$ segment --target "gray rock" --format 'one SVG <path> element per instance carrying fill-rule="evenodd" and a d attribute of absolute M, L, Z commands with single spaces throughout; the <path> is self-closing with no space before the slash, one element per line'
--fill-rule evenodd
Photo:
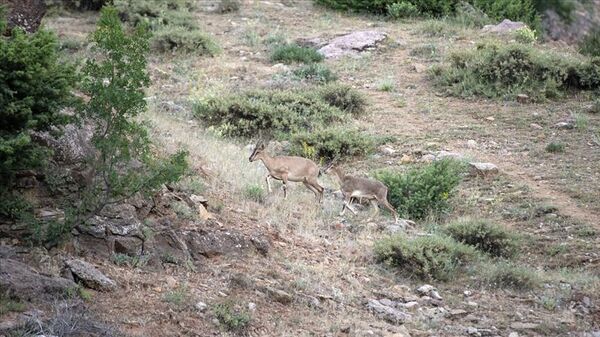
<path fill-rule="evenodd" d="M 8 5 L 8 27 L 11 31 L 15 27 L 19 27 L 30 33 L 37 31 L 46 12 L 46 3 L 42 0 L 2 0 L 0 4 L 4 5 Z"/>
<path fill-rule="evenodd" d="M 368 310 L 372 312 L 377 316 L 391 323 L 396 324 L 402 324 L 409 320 L 412 316 L 395 308 L 385 305 L 374 299 L 369 299 L 367 306 Z"/>
<path fill-rule="evenodd" d="M 142 254 L 143 248 L 143 241 L 136 237 L 122 237 L 118 236 L 114 238 L 113 249 L 114 253 L 125 254 L 131 256 L 138 256 Z"/>
<path fill-rule="evenodd" d="M 388 146 L 381 146 L 379 149 L 380 152 L 385 155 L 392 155 L 396 152 L 392 147 Z"/>
<path fill-rule="evenodd" d="M 509 333 L 508 337 L 519 337 L 519 334 L 516 332 L 513 332 Z"/>
<path fill-rule="evenodd" d="M 477 328 L 473 327 L 468 327 L 466 332 L 467 332 L 468 335 L 473 336 L 481 336 Z"/>
<path fill-rule="evenodd" d="M 370 48 L 376 47 L 377 44 L 386 39 L 387 35 L 386 33 L 378 31 L 357 31 L 333 39 L 328 43 L 317 51 L 327 58 L 336 58 L 348 55 L 356 55 L 360 52 Z"/>
<path fill-rule="evenodd" d="M 498 173 L 499 171 L 498 167 L 495 164 L 491 163 L 485 163 L 471 162 L 469 164 L 471 168 L 471 175 L 476 176 L 478 176 L 477 175 L 486 177 L 488 176 L 492 176 Z"/>
<path fill-rule="evenodd" d="M 192 257 L 195 259 L 199 259 L 202 257 L 209 258 L 226 254 L 238 253 L 251 247 L 251 242 L 243 236 L 243 234 L 231 231 L 224 231 L 203 229 L 188 233 L 185 238 L 186 244 Z"/>
<path fill-rule="evenodd" d="M 439 151 L 435 156 L 435 160 L 452 159 L 456 160 L 460 160 L 464 159 L 464 156 L 462 154 L 453 152 L 446 151 L 442 150 L 443 151 Z"/>
<path fill-rule="evenodd" d="M 208 307 L 206 303 L 200 301 L 195 304 L 195 308 L 199 311 L 201 312 L 205 312 Z"/>
<path fill-rule="evenodd" d="M 392 301 L 386 298 L 382 298 L 384 299 L 380 299 L 379 302 L 383 305 L 393 307 L 395 306 L 395 303 Z"/>
<path fill-rule="evenodd" d="M 416 289 L 417 293 L 423 296 L 429 296 L 430 292 L 436 289 L 436 288 L 431 285 L 427 284 L 425 284 Z"/>
<path fill-rule="evenodd" d="M 514 322 L 510 324 L 510 328 L 514 329 L 515 330 L 531 330 L 535 329 L 539 327 L 539 324 L 533 323 Z"/>
<path fill-rule="evenodd" d="M 86 287 L 100 291 L 112 291 L 116 289 L 117 285 L 114 281 L 106 276 L 91 264 L 81 260 L 75 259 L 65 261 L 66 266 L 70 269 L 75 279 L 80 282 Z"/>
<path fill-rule="evenodd" d="M 4 291 L 8 291 L 14 296 L 24 301 L 51 301 L 63 297 L 67 289 L 75 287 L 77 285 L 72 281 L 64 278 L 52 277 L 40 274 L 29 266 L 21 262 L 12 259 L 0 258 L 0 288 Z"/>
<path fill-rule="evenodd" d="M 53 137 L 49 132 L 40 132 L 32 134 L 32 139 L 53 149 L 53 156 L 54 160 L 60 163 L 68 165 L 82 163 L 90 156 L 94 156 L 97 152 L 91 141 L 93 135 L 94 129 L 92 125 L 83 123 L 80 127 L 79 125 L 69 124 L 61 128 L 61 136 L 57 138 Z"/>
<path fill-rule="evenodd" d="M 267 285 L 264 289 L 268 296 L 272 298 L 275 301 L 284 304 L 290 304 L 293 300 L 293 296 L 286 292 L 282 290 L 278 289 L 268 286 Z"/>
<path fill-rule="evenodd" d="M 474 140 L 473 141 L 472 139 L 467 141 L 467 147 L 471 149 L 476 149 L 478 147 L 478 143 Z"/>
<path fill-rule="evenodd" d="M 511 33 L 519 29 L 528 27 L 522 22 L 514 22 L 508 19 L 505 19 L 500 23 L 496 25 L 487 25 L 482 28 L 482 32 L 487 33 L 506 34 Z"/>
<path fill-rule="evenodd" d="M 536 123 L 531 123 L 530 126 L 532 129 L 542 130 L 543 128 L 542 126 Z"/>
<path fill-rule="evenodd" d="M 561 129 L 573 129 L 575 126 L 573 122 L 571 121 L 562 121 L 564 122 L 559 122 L 554 125 L 554 128 Z"/>

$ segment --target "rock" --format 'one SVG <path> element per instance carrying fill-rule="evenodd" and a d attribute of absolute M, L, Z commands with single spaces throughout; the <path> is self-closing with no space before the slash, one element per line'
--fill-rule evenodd
<path fill-rule="evenodd" d="M 268 238 L 265 237 L 261 235 L 255 235 L 250 238 L 251 243 L 253 244 L 256 249 L 261 255 L 266 256 L 270 250 L 271 244 Z"/>
<path fill-rule="evenodd" d="M 208 307 L 206 303 L 200 301 L 195 304 L 195 308 L 200 312 L 204 312 L 206 311 Z"/>
<path fill-rule="evenodd" d="M 465 310 L 459 309 L 454 309 L 449 311 L 449 316 L 454 317 L 463 316 L 468 314 L 469 313 Z"/>
<path fill-rule="evenodd" d="M 588 308 L 592 306 L 592 303 L 590 297 L 586 296 L 585 295 L 582 299 L 582 304 L 587 307 L 588 307 Z"/>
<path fill-rule="evenodd" d="M 430 293 L 436 289 L 436 288 L 431 285 L 427 284 L 425 284 L 416 289 L 416 292 L 422 296 L 430 296 Z"/>
<path fill-rule="evenodd" d="M 436 159 L 435 155 L 431 154 L 426 154 L 422 156 L 420 160 L 422 162 L 428 163 L 432 162 Z"/>
<path fill-rule="evenodd" d="M 404 231 L 405 229 L 405 228 L 399 225 L 388 225 L 390 226 L 386 226 L 384 231 L 389 234 L 396 234 Z"/>
<path fill-rule="evenodd" d="M 380 152 L 385 155 L 392 155 L 396 152 L 392 147 L 388 146 L 381 146 L 379 149 Z"/>
<path fill-rule="evenodd" d="M 379 302 L 383 305 L 393 307 L 395 306 L 395 303 L 392 301 L 386 298 L 382 298 L 384 299 L 380 299 Z"/>
<path fill-rule="evenodd" d="M 517 102 L 523 104 L 528 102 L 529 100 L 529 96 L 525 94 L 518 94 L 516 98 L 517 98 Z"/>
<path fill-rule="evenodd" d="M 357 31 L 333 39 L 328 43 L 317 51 L 327 58 L 336 58 L 348 55 L 358 55 L 358 53 L 367 49 L 375 47 L 380 42 L 387 38 L 387 34 L 379 31 Z"/>
<path fill-rule="evenodd" d="M 142 254 L 143 248 L 143 241 L 136 237 L 115 237 L 112 250 L 116 253 L 121 254 L 125 254 L 131 256 L 138 256 Z"/>
<path fill-rule="evenodd" d="M 477 307 L 478 305 L 478 303 L 472 301 L 468 301 L 466 304 L 471 307 Z"/>
<path fill-rule="evenodd" d="M 53 149 L 53 159 L 60 163 L 70 165 L 83 163 L 91 156 L 93 157 L 97 152 L 91 141 L 93 135 L 94 129 L 92 125 L 84 123 L 83 125 L 68 124 L 60 128 L 60 136 L 56 138 L 48 132 L 37 132 L 32 135 L 32 139 Z"/>
<path fill-rule="evenodd" d="M 505 19 L 500 23 L 496 25 L 487 25 L 482 28 L 482 32 L 487 33 L 504 34 L 508 34 L 513 32 L 519 29 L 528 27 L 522 22 L 514 22 L 508 19 Z"/>
<path fill-rule="evenodd" d="M 472 139 L 467 141 L 467 147 L 471 149 L 476 149 L 478 147 L 478 143 L 474 140 L 473 141 Z"/>
<path fill-rule="evenodd" d="M 384 305 L 378 301 L 373 299 L 369 299 L 367 306 L 368 310 L 372 312 L 377 316 L 391 323 L 396 324 L 402 324 L 411 318 L 412 316 L 409 314 L 392 307 Z"/>
<path fill-rule="evenodd" d="M 248 240 L 240 233 L 229 231 L 211 230 L 205 229 L 201 229 L 196 231 L 188 233 L 185 238 L 185 241 L 191 255 L 195 259 L 199 259 L 202 257 L 209 258 L 221 255 L 241 252 L 244 249 L 250 248 L 250 240 Z"/>
<path fill-rule="evenodd" d="M 428 67 L 424 65 L 420 64 L 414 64 L 413 63 L 412 68 L 416 73 L 422 73 L 427 71 Z"/>
<path fill-rule="evenodd" d="M 519 334 L 516 332 L 513 332 L 509 333 L 508 337 L 519 337 Z"/>
<path fill-rule="evenodd" d="M 420 304 L 416 301 L 411 301 L 402 304 L 403 307 L 410 310 L 418 307 L 419 305 Z"/>
<path fill-rule="evenodd" d="M 446 151 L 442 150 L 443 151 L 439 151 L 435 156 L 435 160 L 452 159 L 456 160 L 460 160 L 464 159 L 464 156 L 462 154 L 453 152 Z"/>
<path fill-rule="evenodd" d="M 514 329 L 515 330 L 530 330 L 537 329 L 539 326 L 539 324 L 533 323 L 529 323 L 515 322 L 510 324 L 510 328 Z"/>
<path fill-rule="evenodd" d="M 441 300 L 439 301 L 443 300 L 443 299 L 436 290 L 433 290 L 429 293 L 429 297 L 430 296 L 435 300 Z"/>
<path fill-rule="evenodd" d="M 20 27 L 30 33 L 37 31 L 44 16 L 46 12 L 45 0 L 0 0 L 0 5 L 7 5 L 8 9 L 8 29 L 11 30 L 15 27 Z M 5 32 L 0 32 L 1 35 Z"/>
<path fill-rule="evenodd" d="M 414 158 L 412 156 L 405 154 L 401 157 L 400 162 L 402 164 L 406 164 L 414 162 Z"/>
<path fill-rule="evenodd" d="M 571 121 L 562 121 L 564 122 L 559 122 L 554 125 L 554 128 L 561 129 L 573 129 L 575 126 L 573 122 Z"/>
<path fill-rule="evenodd" d="M 532 129 L 542 130 L 543 128 L 542 126 L 536 123 L 531 123 L 530 126 Z"/>
<path fill-rule="evenodd" d="M 327 40 L 326 40 L 322 38 L 317 37 L 313 38 L 300 38 L 296 39 L 296 43 L 301 46 L 306 47 L 318 49 L 326 45 L 327 45 Z"/>
<path fill-rule="evenodd" d="M 249 302 L 248 305 L 248 309 L 252 311 L 255 311 L 256 309 L 256 304 L 252 302 Z"/>
<path fill-rule="evenodd" d="M 390 333 L 386 333 L 382 336 L 387 337 L 411 337 L 411 336 L 407 328 L 403 325 L 398 327 L 396 327 L 398 328 L 394 331 Z"/>
<path fill-rule="evenodd" d="M 197 194 L 193 194 L 189 197 L 192 202 L 196 204 L 201 204 L 206 206 L 208 203 L 208 199 L 203 196 L 195 195 Z"/>
<path fill-rule="evenodd" d="M 473 292 L 469 290 L 465 290 L 463 293 L 463 294 L 465 297 L 469 297 L 473 295 Z"/>
<path fill-rule="evenodd" d="M 0 258 L 0 290 L 7 291 L 16 297 L 23 301 L 46 301 L 46 302 L 62 298 L 68 289 L 76 287 L 76 284 L 72 281 L 64 278 L 52 277 L 40 274 L 29 266 L 21 262 L 12 259 Z"/>
<path fill-rule="evenodd" d="M 489 117 L 484 118 L 489 121 L 495 121 L 495 118 L 493 116 L 489 116 Z"/>
<path fill-rule="evenodd" d="M 286 292 L 282 290 L 271 287 L 267 285 L 264 289 L 265 291 L 273 300 L 282 304 L 290 304 L 293 300 L 293 296 Z"/>
<path fill-rule="evenodd" d="M 477 176 L 477 175 L 485 177 L 496 175 L 499 171 L 498 167 L 494 164 L 490 163 L 483 163 L 471 162 L 469 164 L 471 168 L 471 175 L 473 176 Z"/>
<path fill-rule="evenodd" d="M 115 290 L 117 286 L 115 282 L 98 270 L 91 264 L 81 260 L 74 259 L 65 261 L 66 266 L 70 269 L 76 281 L 80 282 L 86 287 L 100 291 L 111 291 Z"/>
<path fill-rule="evenodd" d="M 475 336 L 481 336 L 477 328 L 473 327 L 468 327 L 466 331 L 468 335 Z"/>
<path fill-rule="evenodd" d="M 285 72 L 289 71 L 289 67 L 287 65 L 280 63 L 278 63 L 270 67 L 278 72 Z M 252 150 L 254 149 L 254 145 L 253 144 L 252 147 L 249 149 Z"/>

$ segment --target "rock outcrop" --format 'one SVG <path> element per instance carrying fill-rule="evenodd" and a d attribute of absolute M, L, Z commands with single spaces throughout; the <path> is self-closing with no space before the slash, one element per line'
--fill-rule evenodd
<path fill-rule="evenodd" d="M 46 5 L 44 0 L 0 0 L 0 6 L 6 6 L 8 9 L 8 28 L 9 30 L 15 27 L 19 27 L 28 32 L 35 32 L 39 27 L 42 19 L 46 12 Z"/>

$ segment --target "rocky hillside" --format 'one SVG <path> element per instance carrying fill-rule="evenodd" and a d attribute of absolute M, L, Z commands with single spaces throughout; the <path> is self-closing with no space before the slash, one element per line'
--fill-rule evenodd
<path fill-rule="evenodd" d="M 121 13 L 127 28 L 144 19 L 154 24 L 147 69 L 151 83 L 144 96 L 149 108 L 138 118 L 146 121 L 154 152 L 165 156 L 186 148 L 191 168 L 178 182 L 168 183 L 150 195 L 137 194 L 105 207 L 69 231 L 68 240 L 45 242 L 33 241 L 31 222 L 46 232 L 63 223 L 92 175 L 85 161 L 95 150 L 90 125 L 68 124 L 60 134 L 34 133 L 35 141 L 55 149 L 48 168 L 18 174 L 14 188 L 33 205 L 35 222 L 0 220 L 0 336 L 445 336 L 572 336 L 591 337 L 600 336 L 600 207 L 596 200 L 600 192 L 600 72 L 595 61 L 562 44 L 537 41 L 521 23 L 465 19 L 387 18 L 336 12 L 305 1 L 225 1 L 213 4 L 189 2 L 189 8 L 157 10 L 129 7 Z M 324 173 L 317 179 L 325 189 L 324 202 L 316 203 L 313 193 L 300 183 L 289 183 L 286 200 L 277 180 L 269 194 L 265 182 L 267 171 L 261 161 L 248 161 L 260 132 L 263 137 L 271 136 L 268 153 L 310 157 L 323 166 L 331 158 L 350 175 L 378 178 L 388 184 L 388 198 L 404 219 L 397 222 L 384 210 L 375 216 L 367 201 L 355 200 L 356 213 L 338 214 L 343 206 L 336 178 Z M 56 9 L 44 17 L 43 26 L 58 35 L 62 57 L 68 61 L 94 56 L 88 35 L 96 29 L 99 12 Z M 554 39 L 577 40 L 597 8 L 587 3 L 569 26 L 547 19 L 548 34 Z"/>

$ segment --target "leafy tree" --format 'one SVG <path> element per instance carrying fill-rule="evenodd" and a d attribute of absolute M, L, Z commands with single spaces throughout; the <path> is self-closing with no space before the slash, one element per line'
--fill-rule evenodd
<path fill-rule="evenodd" d="M 0 36 L 0 197 L 0 216 L 15 218 L 19 216 L 23 205 L 10 191 L 14 182 L 16 172 L 40 167 L 49 154 L 49 150 L 32 142 L 31 132 L 50 130 L 51 126 L 66 122 L 66 116 L 59 111 L 74 102 L 71 91 L 76 82 L 74 68 L 59 61 L 57 38 L 50 31 L 40 30 L 33 34 L 27 34 L 19 28 L 14 28 L 7 37 Z M 0 6 L 0 32 L 4 32 L 6 27 L 4 11 Z"/>

